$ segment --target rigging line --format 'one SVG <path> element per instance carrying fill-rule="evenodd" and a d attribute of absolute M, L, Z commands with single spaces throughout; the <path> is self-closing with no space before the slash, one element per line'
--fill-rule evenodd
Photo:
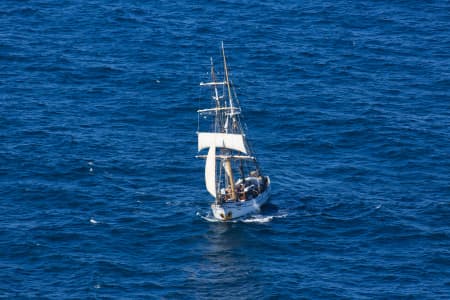
<path fill-rule="evenodd" d="M 235 84 L 234 86 L 232 79 L 231 81 L 231 84 L 234 97 L 234 99 L 235 99 L 238 106 L 239 108 L 240 106 L 240 102 L 236 92 Z"/>

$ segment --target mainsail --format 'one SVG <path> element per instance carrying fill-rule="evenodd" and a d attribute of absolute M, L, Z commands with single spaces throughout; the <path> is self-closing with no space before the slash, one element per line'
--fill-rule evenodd
<path fill-rule="evenodd" d="M 218 133 L 202 132 L 198 132 L 198 152 L 206 148 L 210 148 L 214 146 L 218 148 L 224 148 L 239 151 L 243 153 L 247 154 L 247 150 L 245 145 L 244 138 L 243 134 L 236 134 Z"/>

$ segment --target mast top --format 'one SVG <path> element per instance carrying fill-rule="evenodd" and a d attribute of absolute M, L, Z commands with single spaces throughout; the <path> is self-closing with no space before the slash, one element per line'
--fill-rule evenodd
<path fill-rule="evenodd" d="M 198 114 L 204 114 L 215 115 L 211 130 L 218 133 L 244 134 L 244 126 L 242 126 L 240 117 L 241 111 L 238 99 L 231 81 L 229 77 L 229 71 L 227 63 L 227 59 L 224 48 L 224 43 L 222 40 L 221 45 L 221 53 L 223 61 L 223 79 L 216 78 L 215 68 L 213 59 L 210 57 L 211 67 L 211 82 L 200 82 L 200 86 L 207 86 L 211 88 L 212 92 L 212 98 L 214 101 L 215 107 L 197 110 Z M 200 126 L 200 118 L 199 120 L 199 128 Z"/>

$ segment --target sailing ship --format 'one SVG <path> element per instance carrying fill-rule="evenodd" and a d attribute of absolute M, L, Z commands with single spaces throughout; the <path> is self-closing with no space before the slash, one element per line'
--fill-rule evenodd
<path fill-rule="evenodd" d="M 200 83 L 201 87 L 211 87 L 213 107 L 196 111 L 199 115 L 198 138 L 198 152 L 208 149 L 207 154 L 197 155 L 197 158 L 206 159 L 205 168 L 205 181 L 207 190 L 216 200 L 210 205 L 215 218 L 224 221 L 241 217 L 248 214 L 258 212 L 263 204 L 268 201 L 271 192 L 270 177 L 264 175 L 258 163 L 245 134 L 246 126 L 243 120 L 239 103 L 234 87 L 229 78 L 229 72 L 224 47 L 222 42 L 221 52 L 223 61 L 223 80 L 217 80 L 212 57 L 211 61 L 211 82 Z M 205 121 L 209 127 L 202 132 L 201 125 Z"/>

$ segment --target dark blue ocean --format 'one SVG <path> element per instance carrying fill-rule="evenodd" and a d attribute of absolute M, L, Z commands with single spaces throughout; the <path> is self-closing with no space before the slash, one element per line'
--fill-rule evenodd
<path fill-rule="evenodd" d="M 450 299 L 450 3 L 446 1 L 237 1 L 100 1 L 51 0 L 21 1 L 2 0 L 0 10 L 0 299 Z M 212 56 L 220 67 L 220 45 L 223 40 L 248 129 L 248 135 L 264 172 L 271 177 L 273 191 L 270 203 L 259 213 L 234 222 L 211 222 L 208 217 L 211 198 L 204 185 L 204 161 L 197 159 L 197 109 L 210 107 L 209 92 L 199 87 L 199 82 L 209 80 L 209 61 Z"/>

